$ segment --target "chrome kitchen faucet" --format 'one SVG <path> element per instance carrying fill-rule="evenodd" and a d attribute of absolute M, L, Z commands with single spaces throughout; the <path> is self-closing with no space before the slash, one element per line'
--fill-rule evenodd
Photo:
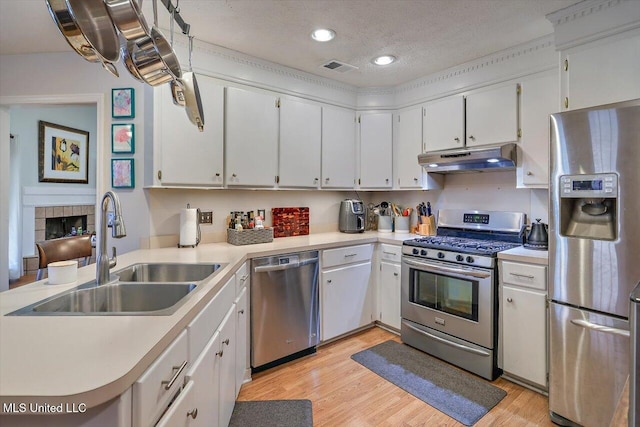
<path fill-rule="evenodd" d="M 117 195 L 111 191 L 107 191 L 104 195 L 101 202 L 101 212 L 100 233 L 98 236 L 98 242 L 96 258 L 96 285 L 99 286 L 109 281 L 109 270 L 115 266 L 117 262 L 116 253 L 116 247 L 112 248 L 113 257 L 111 259 L 107 254 L 106 234 L 107 222 L 107 212 L 110 199 L 114 210 L 112 224 L 112 238 L 121 238 L 126 236 L 126 231 L 122 215 L 122 211 L 119 199 Z"/>

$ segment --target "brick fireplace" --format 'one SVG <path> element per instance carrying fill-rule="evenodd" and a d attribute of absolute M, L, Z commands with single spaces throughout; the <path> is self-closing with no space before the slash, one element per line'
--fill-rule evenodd
<path fill-rule="evenodd" d="M 66 206 L 47 206 L 35 207 L 35 233 L 34 231 L 35 242 L 60 237 L 71 234 L 71 227 L 74 227 L 77 233 L 79 225 L 81 227 L 83 234 L 90 234 L 95 232 L 95 205 L 68 205 Z M 25 274 L 32 274 L 37 272 L 39 259 L 38 258 L 37 250 L 34 249 L 35 256 L 23 257 L 23 266 Z M 95 262 L 95 252 L 90 262 Z"/>

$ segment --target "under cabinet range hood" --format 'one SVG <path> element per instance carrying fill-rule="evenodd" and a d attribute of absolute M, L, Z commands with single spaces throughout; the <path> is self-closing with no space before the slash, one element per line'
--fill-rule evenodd
<path fill-rule="evenodd" d="M 427 172 L 438 173 L 455 173 L 479 171 L 492 171 L 511 170 L 516 168 L 516 154 L 517 150 L 515 142 L 506 144 L 478 147 L 437 151 L 418 155 L 418 162 Z"/>

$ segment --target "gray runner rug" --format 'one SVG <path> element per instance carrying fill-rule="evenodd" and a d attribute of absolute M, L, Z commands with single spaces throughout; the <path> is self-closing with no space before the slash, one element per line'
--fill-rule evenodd
<path fill-rule="evenodd" d="M 271 400 L 267 401 L 236 401 L 229 427 L 313 427 L 312 404 L 311 400 Z"/>
<path fill-rule="evenodd" d="M 470 426 L 474 424 L 505 397 L 507 393 L 503 390 L 475 377 L 471 374 L 463 372 L 429 355 L 404 344 L 390 340 L 355 354 L 351 358 L 385 379 L 463 424 Z"/>

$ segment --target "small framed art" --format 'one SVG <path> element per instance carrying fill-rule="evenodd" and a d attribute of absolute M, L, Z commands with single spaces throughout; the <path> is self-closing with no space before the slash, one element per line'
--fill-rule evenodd
<path fill-rule="evenodd" d="M 134 158 L 129 158 L 127 159 L 111 159 L 111 166 L 112 188 L 135 188 L 135 183 Z"/>
<path fill-rule="evenodd" d="M 128 153 L 133 154 L 135 151 L 135 128 L 134 124 L 112 124 L 112 131 L 111 135 L 112 139 L 112 153 Z"/>
<path fill-rule="evenodd" d="M 135 96 L 133 88 L 116 88 L 112 90 L 112 118 L 135 118 Z"/>
<path fill-rule="evenodd" d="M 39 182 L 77 183 L 88 184 L 89 132 L 43 121 L 38 121 L 38 127 L 39 141 L 38 139 L 39 156 L 38 160 Z"/>

